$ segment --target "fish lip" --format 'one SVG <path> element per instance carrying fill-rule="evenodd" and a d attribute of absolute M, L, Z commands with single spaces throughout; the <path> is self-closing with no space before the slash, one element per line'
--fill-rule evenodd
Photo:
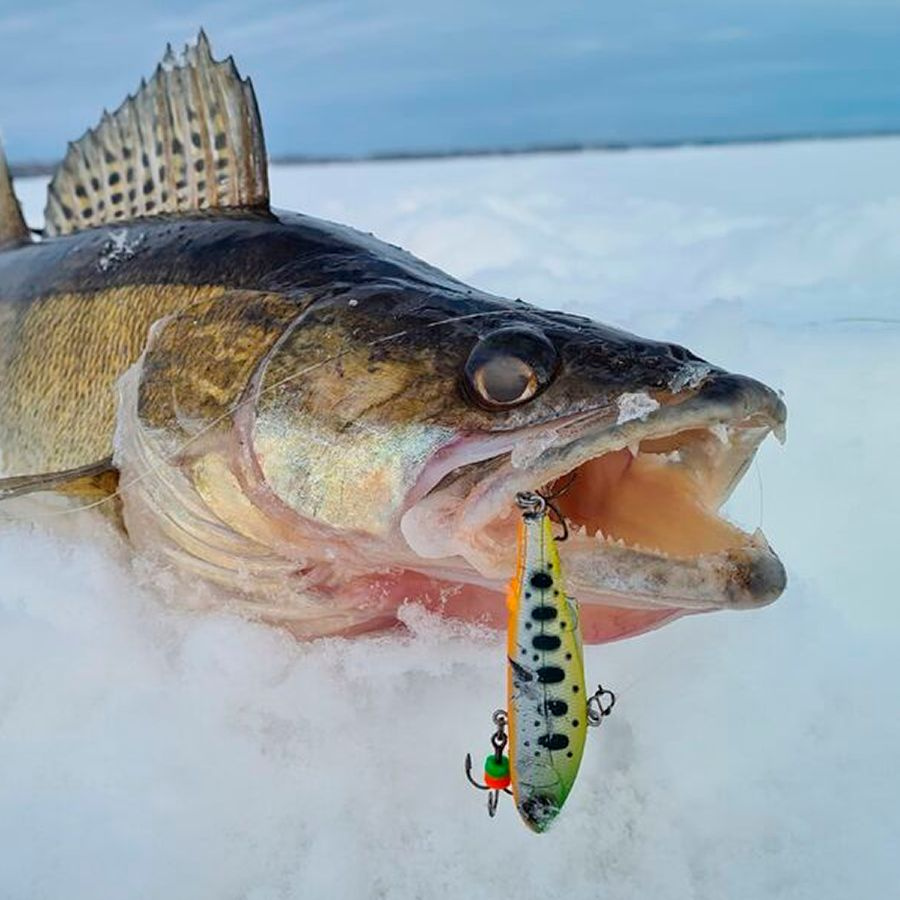
<path fill-rule="evenodd" d="M 646 415 L 619 421 L 612 417 L 609 403 L 547 421 L 528 431 L 555 430 L 566 435 L 565 440 L 539 453 L 529 465 L 516 469 L 511 462 L 512 450 L 486 456 L 481 462 L 494 466 L 464 498 L 452 527 L 460 534 L 479 534 L 519 490 L 532 490 L 567 474 L 585 462 L 649 438 L 668 437 L 688 429 L 726 427 L 745 430 L 754 435 L 736 466 L 737 473 L 715 504 L 717 510 L 747 468 L 759 443 L 771 432 L 783 443 L 787 411 L 779 394 L 759 381 L 714 369 L 702 382 L 689 390 L 646 392 L 660 405 Z M 754 608 L 773 602 L 787 586 L 784 566 L 759 530 L 753 536 L 739 531 L 746 539 L 742 546 L 686 558 L 672 558 L 645 548 L 593 546 L 588 554 L 578 541 L 567 553 L 567 569 L 576 584 L 579 600 L 635 608 L 672 608 L 693 611 Z M 628 590 L 617 592 L 605 587 L 595 590 L 586 582 L 590 567 L 582 564 L 588 558 L 601 557 L 606 566 L 620 566 L 623 575 L 645 574 L 642 591 L 640 579 L 631 578 Z M 454 486 L 446 476 L 412 505 L 413 516 L 401 519 L 401 527 L 408 540 L 416 527 L 414 510 Z M 460 553 L 481 572 L 501 584 L 504 576 L 481 568 L 464 552 Z"/>

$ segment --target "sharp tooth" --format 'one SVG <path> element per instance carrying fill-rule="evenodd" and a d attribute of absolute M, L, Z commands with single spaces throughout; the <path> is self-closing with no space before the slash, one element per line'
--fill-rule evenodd
<path fill-rule="evenodd" d="M 640 443 L 639 441 L 635 441 L 628 444 L 627 448 L 633 458 L 637 457 L 640 451 L 639 449 Z"/>
<path fill-rule="evenodd" d="M 786 441 L 786 428 L 785 423 L 780 423 L 773 428 L 773 433 L 776 438 L 780 444 L 784 445 Z"/>

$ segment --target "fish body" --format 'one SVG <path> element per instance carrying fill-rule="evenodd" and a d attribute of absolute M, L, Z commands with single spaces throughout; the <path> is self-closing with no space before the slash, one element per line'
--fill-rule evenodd
<path fill-rule="evenodd" d="M 213 591 L 186 591 L 201 606 L 223 605 L 306 636 L 353 633 L 396 625 L 398 607 L 411 599 L 444 614 L 504 627 L 504 589 L 515 566 L 514 494 L 575 477 L 576 488 L 559 501 L 572 530 L 565 561 L 588 641 L 609 640 L 655 627 L 686 612 L 757 607 L 775 599 L 784 587 L 784 569 L 760 533 L 748 536 L 717 512 L 767 434 L 784 430 L 785 405 L 770 387 L 711 365 L 680 346 L 649 340 L 579 317 L 478 291 L 370 234 L 269 207 L 263 137 L 251 86 L 229 62 L 215 62 L 203 36 L 179 61 L 170 57 L 140 91 L 75 144 L 51 182 L 42 238 L 34 242 L 21 216 L 4 163 L 0 167 L 0 499 L 39 489 L 117 500 L 127 534 L 137 548 Z"/>
<path fill-rule="evenodd" d="M 508 695 L 509 751 L 514 799 L 521 817 L 534 831 L 544 831 L 558 815 L 575 781 L 583 755 L 588 723 L 587 699 L 578 603 L 566 593 L 561 562 L 552 531 L 553 526 L 542 502 L 525 512 L 519 530 L 518 568 L 509 589 L 508 660 Z"/>

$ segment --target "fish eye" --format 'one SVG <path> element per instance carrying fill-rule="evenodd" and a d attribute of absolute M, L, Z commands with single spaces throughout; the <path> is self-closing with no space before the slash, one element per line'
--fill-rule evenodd
<path fill-rule="evenodd" d="M 530 400 L 550 383 L 558 363 L 558 355 L 552 343 L 540 332 L 535 329 L 522 326 L 513 326 L 499 329 L 480 339 L 471 352 L 465 366 L 465 382 L 469 393 L 478 404 L 489 409 L 501 409 L 513 407 Z"/>

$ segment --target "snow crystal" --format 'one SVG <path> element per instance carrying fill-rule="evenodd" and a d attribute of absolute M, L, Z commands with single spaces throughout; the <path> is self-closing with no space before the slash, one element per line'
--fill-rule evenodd
<path fill-rule="evenodd" d="M 689 361 L 683 365 L 679 371 L 670 379 L 669 386 L 670 390 L 676 393 L 688 389 L 692 389 L 700 385 L 713 370 L 712 366 L 707 363 L 699 361 Z"/>
<path fill-rule="evenodd" d="M 900 624 L 894 560 L 900 493 L 895 461 L 900 421 L 883 407 L 900 379 L 900 327 L 857 321 L 895 309 L 900 267 L 897 240 L 896 140 L 837 143 L 272 170 L 275 204 L 342 219 L 406 246 L 478 285 L 577 310 L 685 346 L 722 365 L 784 389 L 793 422 L 785 448 L 769 440 L 728 506 L 749 531 L 761 524 L 790 571 L 787 595 L 766 610 L 692 617 L 635 640 L 585 650 L 587 676 L 617 691 L 615 714 L 589 739 L 581 774 L 562 816 L 546 836 L 527 833 L 506 801 L 493 821 L 463 775 L 463 757 L 488 753 L 492 711 L 504 702 L 503 639 L 406 611 L 409 635 L 297 644 L 278 631 L 228 616 L 176 614 L 158 600 L 181 589 L 155 567 L 134 561 L 122 540 L 94 516 L 7 523 L 0 534 L 0 895 L 18 898 L 384 898 L 609 897 L 618 900 L 825 900 L 893 896 L 898 882 L 900 682 L 895 676 Z M 44 181 L 22 183 L 30 220 L 38 222 Z"/>
<path fill-rule="evenodd" d="M 551 447 L 558 439 L 558 434 L 552 428 L 522 439 L 516 442 L 510 455 L 511 464 L 515 468 L 525 468 L 535 461 L 542 453 Z"/>
<path fill-rule="evenodd" d="M 654 411 L 659 408 L 659 403 L 645 392 L 637 392 L 631 393 L 627 392 L 620 395 L 617 399 L 618 412 L 617 425 L 637 419 L 644 420 Z"/>
<path fill-rule="evenodd" d="M 120 262 L 132 258 L 144 239 L 143 233 L 130 237 L 127 228 L 109 232 L 108 239 L 104 245 L 98 260 L 98 266 L 101 272 L 107 272 Z"/>

